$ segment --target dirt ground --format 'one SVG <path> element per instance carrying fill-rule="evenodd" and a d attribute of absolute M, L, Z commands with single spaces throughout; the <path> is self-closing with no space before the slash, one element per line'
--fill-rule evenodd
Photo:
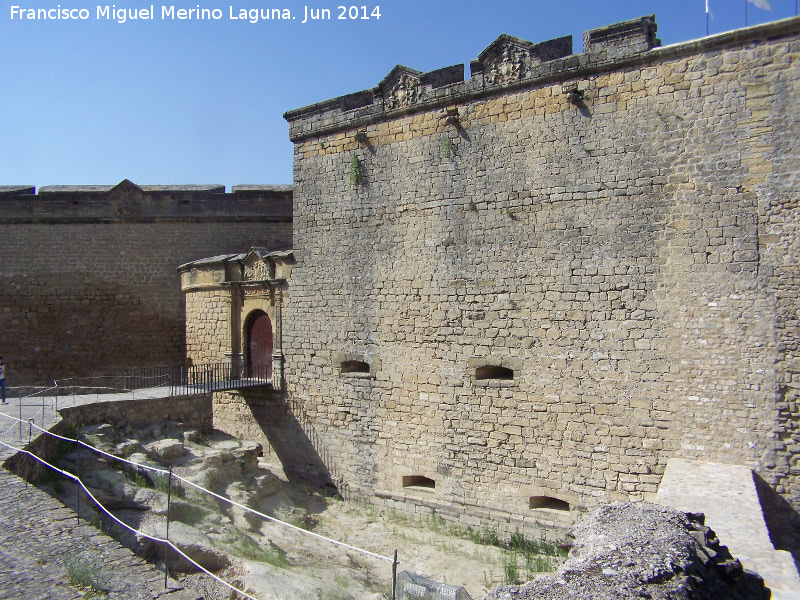
<path fill-rule="evenodd" d="M 529 580 L 542 573 L 552 571 L 565 559 L 544 554 L 526 557 L 522 554 L 467 539 L 467 532 L 439 518 L 416 520 L 397 512 L 323 496 L 300 486 L 291 485 L 284 479 L 283 491 L 291 502 L 291 508 L 279 515 L 294 524 L 302 523 L 312 532 L 391 559 L 396 549 L 398 556 L 398 573 L 408 571 L 452 586 L 463 586 L 474 600 L 482 599 L 494 586 Z M 237 561 L 230 574 L 240 588 L 262 600 L 380 600 L 391 598 L 391 563 L 266 522 L 259 529 L 260 536 L 252 536 L 285 554 L 286 563 L 276 564 L 267 555 L 260 561 L 242 559 Z M 200 589 L 212 600 L 212 584 L 195 575 L 186 583 Z M 281 476 L 279 466 L 262 463 L 264 467 Z M 217 598 L 228 598 L 227 591 L 217 589 Z"/>
<path fill-rule="evenodd" d="M 63 467 L 75 469 L 116 516 L 135 529 L 162 538 L 168 511 L 171 519 L 170 540 L 214 571 L 221 578 L 258 600 L 384 600 L 391 597 L 392 558 L 397 550 L 398 573 L 408 572 L 445 584 L 464 587 L 473 600 L 481 599 L 496 585 L 523 582 L 556 568 L 564 559 L 551 555 L 554 549 L 528 544 L 524 550 L 501 548 L 503 542 L 489 531 L 476 532 L 457 527 L 439 518 L 411 519 L 401 513 L 325 496 L 305 486 L 289 483 L 279 466 L 262 461 L 258 445 L 222 434 L 206 437 L 165 425 L 163 429 L 133 430 L 129 427 L 103 425 L 76 432 L 97 448 L 140 464 L 172 468 L 175 474 L 273 518 L 268 520 L 184 484 L 175 486 L 146 471 L 98 455 L 92 448 L 70 446 L 61 458 Z M 178 578 L 210 600 L 233 598 L 232 591 L 204 574 L 189 573 L 173 559 L 170 565 Z M 156 560 L 162 560 L 163 549 L 97 515 L 97 524 L 129 546 Z M 67 481 L 52 484 L 55 493 L 68 504 L 76 504 L 77 487 Z M 167 487 L 172 494 L 168 510 Z"/>

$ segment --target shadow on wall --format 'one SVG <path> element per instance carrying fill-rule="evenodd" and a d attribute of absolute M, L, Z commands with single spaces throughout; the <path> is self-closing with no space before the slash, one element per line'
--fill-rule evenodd
<path fill-rule="evenodd" d="M 145 300 L 146 292 L 107 282 L 90 284 L 80 281 L 64 281 L 64 277 L 54 275 L 47 286 L 32 286 L 44 290 L 37 294 L 28 292 L 32 284 L 26 279 L 8 282 L 0 280 L 0 306 L 7 310 L 0 318 L 0 326 L 3 332 L 3 353 L 9 366 L 7 371 L 15 385 L 44 385 L 70 377 L 95 377 L 117 374 L 124 368 L 182 364 L 185 355 L 183 315 L 176 301 L 174 310 L 158 310 Z"/>
<path fill-rule="evenodd" d="M 785 498 L 775 492 L 769 484 L 757 474 L 753 473 L 754 479 L 763 513 L 771 541 L 776 550 L 783 550 L 791 553 L 796 567 L 800 570 L 800 515 Z"/>
<path fill-rule="evenodd" d="M 243 415 L 228 403 L 214 404 L 215 426 L 224 430 L 230 428 L 224 426 L 227 420 L 224 413 L 233 408 L 240 424 L 242 419 L 250 419 L 240 431 L 225 431 L 237 435 L 243 435 L 256 441 L 267 442 L 280 462 L 287 478 L 293 483 L 302 483 L 329 494 L 340 495 L 328 466 L 329 460 L 319 454 L 317 448 L 321 448 L 318 440 L 311 440 L 316 436 L 305 431 L 300 421 L 291 409 L 284 394 L 263 388 L 250 388 L 227 394 L 232 403 L 248 407 Z M 258 433 L 251 428 L 257 427 L 261 435 L 253 435 Z"/>

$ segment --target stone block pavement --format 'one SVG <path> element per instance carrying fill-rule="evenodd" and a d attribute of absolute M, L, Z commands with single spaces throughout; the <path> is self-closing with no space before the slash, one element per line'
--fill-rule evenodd
<path fill-rule="evenodd" d="M 745 466 L 713 463 L 673 458 L 668 461 L 666 470 L 658 489 L 655 502 L 688 512 L 703 512 L 706 517 L 706 525 L 715 531 L 722 544 L 727 546 L 733 556 L 739 559 L 744 567 L 761 575 L 770 589 L 774 600 L 800 600 L 800 578 L 792 557 L 788 552 L 775 549 L 771 542 L 751 469 Z"/>
<path fill-rule="evenodd" d="M 47 494 L 0 467 L 0 597 L 4 600 L 69 600 L 91 596 L 90 590 L 84 589 L 68 576 L 68 566 L 74 571 L 84 569 L 93 573 L 109 599 L 130 599 L 201 600 L 202 596 L 170 579 L 165 589 L 164 573 L 82 519 L 79 523 L 74 512 Z M 19 428 L 8 418 L 0 416 L 0 441 L 19 447 Z M 36 418 L 36 424 L 41 426 L 41 399 L 25 399 L 22 408 L 23 419 Z M 0 406 L 0 413 L 19 417 L 20 399 L 9 398 L 9 406 Z M 47 398 L 44 424 L 48 428 L 57 423 L 57 416 L 52 409 L 52 398 Z M 95 395 L 69 398 L 67 405 L 97 401 Z M 131 393 L 115 395 L 103 395 L 103 401 L 131 399 Z M 14 453 L 0 446 L 0 463 Z M 136 398 L 153 397 L 140 390 L 136 392 Z M 23 443 L 27 443 L 27 427 L 23 427 Z"/>

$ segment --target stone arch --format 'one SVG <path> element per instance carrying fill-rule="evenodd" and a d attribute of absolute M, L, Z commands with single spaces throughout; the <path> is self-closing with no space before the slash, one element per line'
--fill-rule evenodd
<path fill-rule="evenodd" d="M 244 344 L 246 376 L 264 378 L 270 380 L 272 376 L 272 359 L 274 343 L 272 322 L 268 314 L 262 310 L 256 308 L 247 317 L 245 323 L 245 344 Z"/>

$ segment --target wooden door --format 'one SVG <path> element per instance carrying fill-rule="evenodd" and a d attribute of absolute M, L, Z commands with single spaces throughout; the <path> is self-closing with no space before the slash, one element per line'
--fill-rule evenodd
<path fill-rule="evenodd" d="M 250 318 L 248 330 L 248 353 L 247 358 L 248 376 L 255 377 L 271 378 L 272 355 L 273 349 L 273 333 L 270 319 L 268 315 L 262 311 L 258 311 Z"/>

